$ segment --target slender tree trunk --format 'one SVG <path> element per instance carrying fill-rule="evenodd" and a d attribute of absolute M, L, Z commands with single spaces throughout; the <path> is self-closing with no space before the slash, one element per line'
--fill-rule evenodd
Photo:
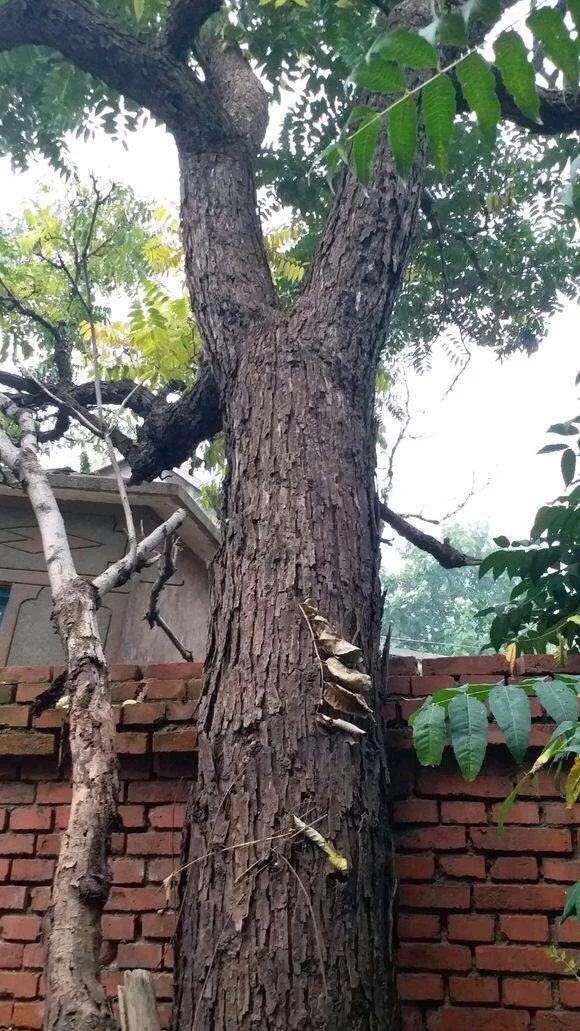
<path fill-rule="evenodd" d="M 70 742 L 72 770 L 72 797 L 70 819 L 63 835 L 53 886 L 52 907 L 46 928 L 47 982 L 44 1031 L 114 1031 L 116 1025 L 103 988 L 98 979 L 97 959 L 100 946 L 100 919 L 110 888 L 108 857 L 109 838 L 117 808 L 118 776 L 113 717 L 108 682 L 108 675 L 96 618 L 97 594 L 92 585 L 78 578 L 55 597 L 54 616 L 67 656 L 67 689 L 71 697 Z"/>
<path fill-rule="evenodd" d="M 322 696 L 320 669 L 299 603 L 310 596 L 347 637 L 362 647 L 368 669 L 376 673 L 379 614 L 377 525 L 374 484 L 375 451 L 372 378 L 363 393 L 353 390 L 359 371 L 329 362 L 311 321 L 301 314 L 289 320 L 282 312 L 246 348 L 226 403 L 229 474 L 225 536 L 216 564 L 212 634 L 200 738 L 198 780 L 189 814 L 184 860 L 189 867 L 179 938 L 175 1027 L 181 1031 L 232 1031 L 236 1029 L 382 1029 L 393 1026 L 390 901 L 392 890 L 386 810 L 387 790 L 383 729 L 375 681 L 375 723 L 359 744 L 321 726 L 316 719 Z M 303 836 L 277 838 L 292 829 L 292 813 L 315 825 L 350 862 L 345 876 L 333 870 L 323 852 Z"/>

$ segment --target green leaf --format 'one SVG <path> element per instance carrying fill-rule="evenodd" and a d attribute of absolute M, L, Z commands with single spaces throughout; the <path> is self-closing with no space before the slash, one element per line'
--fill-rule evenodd
<path fill-rule="evenodd" d="M 571 37 L 560 12 L 555 8 L 544 7 L 533 12 L 528 18 L 526 23 L 531 30 L 534 36 L 542 45 L 546 55 L 552 63 L 564 73 L 565 82 L 573 89 L 578 83 L 578 51 L 576 43 Z"/>
<path fill-rule="evenodd" d="M 486 60 L 479 53 L 473 52 L 457 64 L 456 69 L 457 74 L 465 100 L 476 114 L 480 131 L 484 140 L 491 144 L 495 142 L 497 126 L 501 116 L 501 111 L 495 88 L 495 78 Z"/>
<path fill-rule="evenodd" d="M 498 828 L 499 834 L 503 832 L 504 825 L 506 816 L 513 807 L 523 787 L 531 777 L 528 772 L 515 786 L 512 791 L 503 801 L 499 807 L 498 814 Z"/>
<path fill-rule="evenodd" d="M 462 46 L 467 44 L 468 40 L 465 20 L 459 12 L 446 12 L 437 22 L 436 36 L 439 43 L 443 45 L 447 45 Z"/>
<path fill-rule="evenodd" d="M 571 916 L 574 916 L 580 920 L 580 880 L 571 885 L 567 892 L 560 923 L 562 923 Z"/>
<path fill-rule="evenodd" d="M 445 740 L 445 713 L 443 707 L 431 703 L 424 706 L 416 712 L 412 727 L 414 746 L 420 763 L 425 766 L 436 766 L 441 762 Z"/>
<path fill-rule="evenodd" d="M 543 454 L 552 453 L 565 450 L 567 447 L 567 445 L 563 443 L 557 443 L 546 445 L 537 451 L 538 454 Z"/>
<path fill-rule="evenodd" d="M 580 0 L 568 0 L 568 9 L 572 17 L 576 30 L 580 33 Z"/>
<path fill-rule="evenodd" d="M 392 153 L 398 171 L 401 176 L 406 177 L 411 167 L 415 153 L 417 140 L 417 111 L 415 102 L 413 97 L 407 97 L 396 103 L 387 113 L 387 121 Z"/>
<path fill-rule="evenodd" d="M 558 727 L 565 722 L 571 721 L 575 723 L 577 719 L 577 702 L 576 693 L 563 683 L 555 680 L 536 684 L 536 696 L 542 706 Z"/>
<path fill-rule="evenodd" d="M 392 93 L 405 91 L 406 87 L 406 80 L 400 68 L 392 62 L 385 59 L 376 53 L 367 60 L 363 60 L 356 65 L 350 77 L 358 86 L 376 92 Z"/>
<path fill-rule="evenodd" d="M 500 548 L 504 549 L 509 547 L 509 540 L 505 535 L 501 535 L 492 539 L 499 549 Z"/>
<path fill-rule="evenodd" d="M 573 450 L 568 448 L 562 453 L 561 464 L 561 470 L 565 485 L 569 486 L 573 479 L 575 474 L 576 460 L 576 456 Z"/>
<path fill-rule="evenodd" d="M 527 750 L 529 737 L 531 729 L 531 715 L 530 704 L 526 692 L 519 687 L 501 684 L 490 690 L 489 700 L 492 713 L 505 738 L 507 746 L 517 762 L 521 762 Z"/>
<path fill-rule="evenodd" d="M 391 60 L 415 69 L 436 68 L 438 63 L 437 51 L 429 42 L 419 35 L 404 28 L 397 28 L 379 38 L 373 46 L 371 51 L 378 51 Z"/>
<path fill-rule="evenodd" d="M 560 435 L 575 436 L 578 434 L 578 429 L 571 421 L 566 423 L 556 423 L 550 426 L 547 432 L 555 433 Z"/>
<path fill-rule="evenodd" d="M 456 109 L 456 95 L 452 80 L 447 74 L 439 74 L 427 82 L 422 91 L 424 121 L 426 134 L 437 165 L 442 172 L 446 170 L 447 164 L 447 154 L 453 131 L 453 126 Z"/>
<path fill-rule="evenodd" d="M 145 4 L 145 0 L 133 0 L 133 6 L 136 19 L 139 21 L 142 19 L 144 12 Z"/>
<path fill-rule="evenodd" d="M 450 702 L 448 709 L 452 745 L 460 769 L 465 779 L 471 781 L 477 776 L 484 761 L 487 743 L 488 727 L 486 706 L 480 701 L 467 695 L 459 695 Z"/>
<path fill-rule="evenodd" d="M 468 0 L 467 7 L 469 18 L 485 23 L 492 23 L 498 20 L 501 10 L 500 4 L 499 0 Z"/>
<path fill-rule="evenodd" d="M 349 132 L 346 141 L 350 148 L 350 156 L 357 179 L 364 184 L 368 183 L 377 140 L 381 126 L 381 117 L 379 113 L 368 107 L 358 106 L 351 113 L 347 122 Z"/>
<path fill-rule="evenodd" d="M 496 41 L 494 46 L 495 54 L 495 62 L 505 86 L 513 98 L 517 106 L 527 117 L 537 122 L 539 117 L 539 100 L 536 88 L 534 70 L 528 58 L 527 48 L 518 33 L 514 31 L 509 31 L 501 34 Z"/>

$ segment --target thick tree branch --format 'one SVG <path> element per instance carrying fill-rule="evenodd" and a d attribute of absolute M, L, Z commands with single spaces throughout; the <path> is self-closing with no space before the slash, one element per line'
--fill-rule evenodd
<path fill-rule="evenodd" d="M 208 89 L 195 76 L 185 63 L 179 61 L 166 49 L 141 41 L 122 28 L 99 7 L 88 0 L 10 0 L 0 8 L 0 51 L 28 44 L 42 45 L 55 49 L 75 65 L 146 107 L 173 131 L 194 142 L 212 141 L 216 143 L 230 135 L 227 124 Z"/>
<path fill-rule="evenodd" d="M 173 0 L 168 14 L 165 32 L 165 44 L 169 51 L 178 57 L 183 57 L 193 46 L 197 33 L 206 20 L 222 6 L 222 0 Z"/>
<path fill-rule="evenodd" d="M 538 93 L 540 105 L 540 123 L 535 122 L 524 115 L 515 104 L 511 96 L 504 86 L 499 73 L 495 69 L 496 87 L 503 116 L 515 124 L 535 134 L 554 135 L 562 133 L 571 133 L 580 130 L 580 90 L 563 90 L 538 88 Z"/>
<path fill-rule="evenodd" d="M 471 565 L 479 565 L 480 559 L 467 555 L 453 547 L 447 540 L 441 541 L 419 529 L 391 509 L 383 503 L 379 503 L 379 517 L 389 525 L 401 536 L 419 549 L 428 553 L 442 566 L 447 569 L 459 568 Z"/>

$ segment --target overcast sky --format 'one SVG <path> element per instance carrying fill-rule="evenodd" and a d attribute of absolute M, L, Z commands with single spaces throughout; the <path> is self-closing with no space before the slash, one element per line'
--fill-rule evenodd
<path fill-rule="evenodd" d="M 487 521 L 494 532 L 516 537 L 527 534 L 538 505 L 561 490 L 558 457 L 536 455 L 545 440 L 545 430 L 550 423 L 577 414 L 578 402 L 574 379 L 580 368 L 580 322 L 578 310 L 570 306 L 552 319 L 539 352 L 531 357 L 516 356 L 499 363 L 492 352 L 475 348 L 471 364 L 452 393 L 443 401 L 444 392 L 454 373 L 443 355 L 435 355 L 432 372 L 409 378 L 414 413 L 413 433 L 422 439 L 405 442 L 398 455 L 392 505 L 404 512 L 418 512 L 438 518 L 466 495 L 475 476 L 477 491 L 459 517 L 462 522 Z M 71 154 L 80 171 L 91 171 L 130 184 L 140 196 L 161 203 L 178 201 L 178 167 L 173 141 L 163 130 L 150 126 L 129 138 L 127 150 L 103 136 L 90 143 L 71 141 Z M 53 175 L 41 163 L 23 175 L 13 173 L 7 160 L 0 161 L 0 216 L 18 211 L 40 184 L 49 182 Z"/>

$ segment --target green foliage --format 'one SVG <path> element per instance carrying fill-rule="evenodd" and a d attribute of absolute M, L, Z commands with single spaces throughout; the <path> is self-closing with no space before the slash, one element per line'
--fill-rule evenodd
<path fill-rule="evenodd" d="M 441 173 L 446 171 L 448 149 L 455 129 L 456 93 L 454 78 L 458 81 L 465 102 L 477 117 L 483 139 L 493 145 L 501 113 L 493 68 L 477 49 L 468 48 L 467 26 L 470 20 L 494 22 L 499 16 L 499 3 L 476 3 L 468 0 L 459 9 L 451 11 L 443 9 L 429 25 L 416 33 L 400 27 L 378 37 L 367 53 L 367 61 L 374 62 L 377 51 L 385 57 L 384 82 L 380 82 L 380 70 L 375 63 L 372 89 L 376 92 L 390 93 L 389 83 L 393 78 L 393 65 L 412 70 L 437 69 L 433 75 L 418 81 L 416 76 L 409 79 L 405 99 L 420 93 L 426 134 L 435 163 Z M 527 25 L 544 56 L 563 73 L 565 84 L 571 88 L 578 86 L 578 29 L 571 29 L 558 8 L 544 7 L 534 11 L 527 20 Z M 496 45 L 500 73 L 506 88 L 522 111 L 529 117 L 538 118 L 539 105 L 533 68 L 528 59 L 528 46 L 514 29 L 502 34 Z M 387 120 L 393 154 L 400 150 L 397 138 L 398 125 L 389 118 L 390 109 L 402 102 L 399 98 L 377 111 L 377 117 Z M 359 169 L 348 148 L 351 133 L 348 120 L 336 145 L 340 156 L 351 163 L 356 175 Z M 458 56 L 443 62 L 432 41 L 461 51 Z M 363 65 L 358 62 L 353 78 L 359 85 L 366 86 Z M 335 171 L 334 155 L 328 148 L 324 151 L 325 161 L 330 160 Z M 397 162 L 397 166 L 402 175 L 406 164 Z M 398 79 L 394 92 L 400 92 L 401 86 Z"/>
<path fill-rule="evenodd" d="M 449 702 L 447 709 L 452 747 L 459 766 L 464 778 L 468 781 L 475 779 L 484 761 L 487 743 L 487 712 L 485 706 L 479 699 L 464 693 L 457 693 Z"/>
<path fill-rule="evenodd" d="M 512 685 L 500 684 L 490 690 L 489 699 L 491 712 L 502 732 L 509 750 L 518 763 L 522 761 L 528 746 L 528 742 L 531 729 L 531 711 L 527 694 L 523 688 Z"/>
<path fill-rule="evenodd" d="M 569 887 L 566 897 L 561 919 L 561 923 L 562 923 L 571 916 L 575 916 L 578 919 L 580 919 L 580 881 L 579 881 Z"/>
<path fill-rule="evenodd" d="M 477 567 L 447 570 L 435 563 L 430 556 L 408 545 L 403 552 L 403 563 L 400 570 L 383 575 L 383 586 L 387 590 L 383 626 L 384 633 L 391 624 L 393 646 L 409 648 L 415 651 L 450 655 L 478 653 L 487 643 L 490 623 L 490 618 L 475 619 L 479 609 L 506 601 L 509 588 L 505 577 L 496 582 L 490 579 L 478 580 Z M 464 528 L 451 525 L 442 531 L 461 550 L 474 555 L 484 554 L 492 544 L 485 527 Z"/>
<path fill-rule="evenodd" d="M 545 652 L 547 647 L 580 650 L 580 571 L 578 565 L 580 542 L 580 485 L 573 480 L 580 446 L 580 417 L 550 426 L 550 432 L 564 439 L 559 442 L 550 443 L 540 450 L 545 453 L 562 455 L 562 473 L 568 491 L 537 511 L 529 540 L 510 542 L 505 538 L 498 538 L 499 549 L 490 553 L 480 565 L 480 577 L 490 574 L 495 578 L 504 574 L 516 581 L 507 604 L 491 607 L 485 614 L 494 613 L 490 631 L 491 644 L 497 649 L 509 642 L 514 642 L 519 652 Z"/>
<path fill-rule="evenodd" d="M 413 737 L 415 749 L 422 766 L 438 766 L 442 757 L 446 737 L 445 722 L 445 713 L 442 707 L 435 705 L 430 705 L 418 710 L 413 725 Z"/>

